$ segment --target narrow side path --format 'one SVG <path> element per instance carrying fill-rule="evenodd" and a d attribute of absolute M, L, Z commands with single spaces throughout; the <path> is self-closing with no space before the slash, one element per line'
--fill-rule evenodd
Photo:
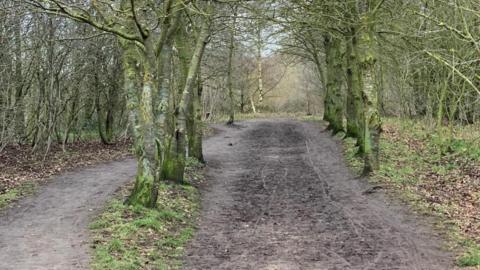
<path fill-rule="evenodd" d="M 409 213 L 406 208 L 387 199 L 382 191 L 367 192 L 371 187 L 365 180 L 354 178 L 347 168 L 341 154 L 341 147 L 319 124 L 285 120 L 255 120 L 240 123 L 238 128 L 217 127 L 221 132 L 205 142 L 205 155 L 208 167 L 207 176 L 209 184 L 202 192 L 202 211 L 198 232 L 187 250 L 184 269 L 193 270 L 213 269 L 218 270 L 354 270 L 447 270 L 452 269 L 452 255 L 442 250 L 442 243 L 429 226 Z"/>
<path fill-rule="evenodd" d="M 136 171 L 136 161 L 131 159 L 116 161 L 88 168 L 79 169 L 56 177 L 46 185 L 40 188 L 36 194 L 17 203 L 11 208 L 0 212 L 0 270 L 50 270 L 89 269 L 89 250 L 88 225 L 92 218 L 116 190 L 133 179 Z"/>

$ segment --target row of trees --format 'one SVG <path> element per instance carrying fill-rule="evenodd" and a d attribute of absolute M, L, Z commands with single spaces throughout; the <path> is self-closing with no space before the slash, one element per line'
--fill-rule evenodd
<path fill-rule="evenodd" d="M 341 132 L 357 139 L 360 153 L 365 157 L 365 174 L 378 167 L 379 141 L 381 130 L 381 114 L 434 118 L 439 131 L 448 123 L 451 131 L 454 122 L 472 123 L 479 117 L 479 95 L 478 56 L 480 51 L 478 22 L 480 11 L 474 0 L 421 0 L 402 2 L 391 0 L 300 1 L 296 0 L 226 1 L 178 0 L 121 0 L 111 1 L 89 0 L 5 0 L 0 3 L 0 148 L 12 143 L 31 144 L 34 150 L 47 152 L 52 143 L 66 144 L 94 132 L 106 144 L 121 136 L 132 136 L 138 161 L 136 184 L 128 203 L 155 206 L 159 181 L 169 179 L 182 182 L 186 156 L 202 159 L 201 115 L 214 110 L 229 115 L 229 124 L 234 122 L 236 112 L 266 110 L 265 100 L 278 85 L 292 85 L 282 81 L 283 76 L 292 82 L 292 70 L 304 70 L 300 84 L 293 88 L 306 90 L 304 107 L 309 111 L 321 111 L 335 133 Z M 320 95 L 324 98 L 324 108 L 310 102 Z M 278 93 L 294 92 L 287 89 Z"/>
<path fill-rule="evenodd" d="M 115 138 L 125 135 L 133 138 L 138 167 L 135 187 L 127 202 L 152 207 L 156 205 L 159 182 L 166 179 L 182 182 L 187 154 L 203 161 L 201 144 L 202 134 L 200 130 L 202 81 L 200 75 L 201 60 L 210 37 L 216 5 L 210 1 L 192 1 L 170 0 L 164 1 L 134 0 L 106 1 L 9 0 L 1 2 L 0 29 L 2 38 L 0 52 L 2 87 L 0 100 L 2 111 L 1 137 L 2 146 L 13 143 L 34 145 L 34 151 L 42 149 L 47 153 L 51 143 L 68 143 L 94 131 L 104 143 L 111 143 Z"/>
<path fill-rule="evenodd" d="M 324 119 L 329 122 L 329 128 L 335 133 L 342 132 L 357 139 L 360 153 L 364 156 L 364 173 L 370 172 L 378 167 L 379 141 L 381 130 L 381 124 L 379 108 L 381 103 L 379 97 L 382 76 L 378 62 L 378 49 L 376 39 L 376 25 L 381 17 L 381 9 L 385 1 L 380 0 L 364 1 L 289 1 L 281 3 L 279 19 L 275 19 L 283 26 L 289 38 L 283 44 L 287 53 L 291 53 L 309 60 L 315 65 L 324 90 Z"/>
<path fill-rule="evenodd" d="M 365 158 L 364 174 L 378 168 L 379 138 L 382 130 L 380 115 L 391 115 L 411 117 L 425 117 L 435 122 L 441 137 L 448 122 L 450 137 L 455 123 L 472 123 L 478 120 L 479 113 L 480 81 L 478 66 L 480 10 L 477 1 L 465 0 L 446 1 L 438 0 L 409 1 L 377 0 L 357 0 L 353 1 L 273 1 L 272 5 L 277 9 L 280 15 L 272 20 L 280 24 L 289 37 L 282 43 L 286 52 L 308 60 L 315 64 L 324 90 L 324 119 L 330 123 L 330 129 L 335 133 L 341 132 L 357 139 L 360 154 Z"/>

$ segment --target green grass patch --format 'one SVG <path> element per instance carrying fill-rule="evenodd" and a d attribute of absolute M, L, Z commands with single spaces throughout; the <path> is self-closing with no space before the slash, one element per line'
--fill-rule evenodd
<path fill-rule="evenodd" d="M 459 258 L 457 262 L 458 266 L 464 267 L 473 266 L 479 266 L 480 264 L 480 246 L 476 245 L 471 247 L 470 247 L 465 254 L 460 257 Z"/>
<path fill-rule="evenodd" d="M 93 236 L 93 259 L 91 265 L 93 269 L 103 270 L 108 269 L 117 270 L 140 269 L 178 269 L 181 265 L 181 261 L 186 243 L 190 240 L 194 233 L 195 229 L 194 221 L 199 207 L 199 198 L 197 189 L 191 185 L 187 184 L 183 185 L 163 183 L 159 189 L 159 198 L 157 209 L 150 209 L 139 206 L 125 206 L 119 198 L 112 200 L 102 214 L 89 225 Z M 196 181 L 202 178 L 201 166 L 196 161 L 188 160 L 187 180 Z M 122 190 L 119 196 L 124 198 L 129 192 L 130 187 Z"/>
<path fill-rule="evenodd" d="M 26 182 L 15 188 L 8 190 L 6 193 L 0 194 L 0 209 L 7 207 L 10 203 L 19 199 L 27 195 L 33 194 L 36 189 L 36 184 L 32 182 Z"/>

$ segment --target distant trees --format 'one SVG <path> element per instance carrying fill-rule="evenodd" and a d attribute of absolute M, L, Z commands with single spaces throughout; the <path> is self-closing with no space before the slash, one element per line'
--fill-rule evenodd
<path fill-rule="evenodd" d="M 278 43 L 277 29 L 274 22 L 269 19 L 274 13 L 274 4 L 267 1 L 233 1 L 224 3 L 218 10 L 211 43 L 204 62 L 203 72 L 205 80 L 205 94 L 203 102 L 204 110 L 215 116 L 219 115 L 228 114 L 228 123 L 233 123 L 235 112 L 248 113 L 266 112 L 281 109 L 275 100 L 279 98 L 276 93 L 282 80 L 287 76 L 288 64 L 294 64 L 303 65 L 302 60 L 292 58 L 283 54 L 275 43 Z M 297 91 L 301 93 L 301 89 L 290 89 L 292 95 Z M 301 106 L 295 106 L 299 110 L 304 110 L 305 101 Z M 218 63 L 225 63 L 219 66 Z"/>

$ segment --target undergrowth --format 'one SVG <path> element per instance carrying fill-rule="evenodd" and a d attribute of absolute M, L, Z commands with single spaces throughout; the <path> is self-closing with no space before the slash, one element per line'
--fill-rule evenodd
<path fill-rule="evenodd" d="M 183 255 L 184 247 L 193 234 L 194 230 L 194 220 L 198 210 L 199 200 L 197 189 L 188 183 L 183 185 L 168 183 L 162 183 L 159 189 L 159 198 L 157 204 L 157 209 L 149 209 L 144 207 L 124 205 L 122 198 L 128 194 L 131 187 L 122 190 L 117 198 L 111 201 L 109 205 L 105 210 L 90 226 L 93 237 L 93 245 L 94 257 L 91 265 L 93 269 L 110 269 L 114 270 L 145 269 L 165 270 L 178 269 L 181 265 L 180 259 Z M 187 163 L 186 179 L 191 183 L 202 181 L 202 166 L 190 158 Z"/>
<path fill-rule="evenodd" d="M 384 130 L 380 144 L 380 169 L 370 177 L 371 181 L 397 192 L 402 199 L 414 205 L 416 210 L 422 213 L 438 216 L 442 222 L 440 226 L 447 230 L 453 246 L 450 248 L 459 248 L 466 251 L 464 255 L 459 256 L 457 263 L 460 266 L 480 266 L 480 190 L 480 126 L 464 126 L 453 129 L 452 136 L 448 136 L 441 130 L 436 130 L 425 122 L 419 121 L 394 118 L 384 119 Z M 355 172 L 360 173 L 363 165 L 361 158 L 356 153 L 355 140 L 347 137 L 344 141 L 346 157 Z"/>

